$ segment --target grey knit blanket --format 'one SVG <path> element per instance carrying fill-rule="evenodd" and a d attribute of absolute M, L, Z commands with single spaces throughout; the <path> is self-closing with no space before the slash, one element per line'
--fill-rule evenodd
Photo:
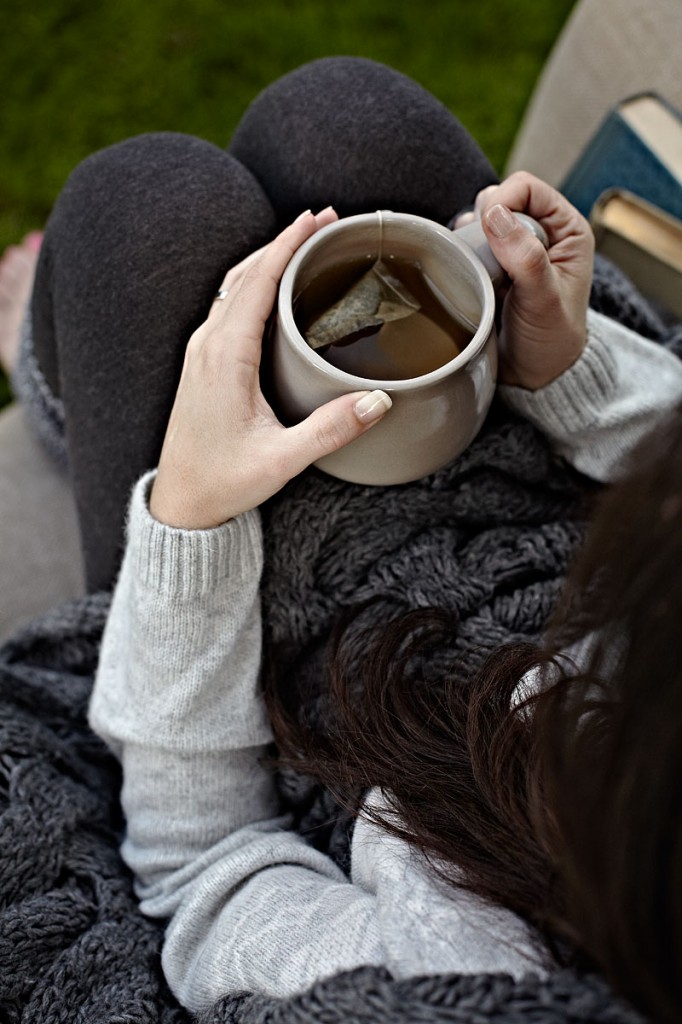
<path fill-rule="evenodd" d="M 312 470 L 288 486 L 266 510 L 266 570 L 263 585 L 266 645 L 278 645 L 282 684 L 297 686 L 302 702 L 323 718 L 319 673 L 329 630 L 344 608 L 369 599 L 377 622 L 408 609 L 440 605 L 456 610 L 460 624 L 449 650 L 434 653 L 433 672 L 454 657 L 463 683 L 490 650 L 514 638 L 538 638 L 554 602 L 566 567 L 580 540 L 594 487 L 553 460 L 542 437 L 532 427 L 496 407 L 478 439 L 450 467 L 413 484 L 379 490 L 344 484 Z M 117 854 L 123 826 L 118 799 L 119 767 L 87 728 L 85 714 L 109 598 L 96 595 L 57 609 L 0 648 L 0 1024 L 180 1024 L 189 1020 L 166 987 L 159 964 L 162 927 L 139 914 L 128 872 Z M 601 979 L 562 971 L 543 981 L 532 977 L 519 984 L 502 975 L 444 975 L 395 981 L 384 969 L 367 967 L 323 981 L 295 999 L 279 1001 L 248 993 L 224 997 L 201 1018 L 202 1024 L 298 1022 L 462 1022 L 633 1024 L 641 1018 L 617 1001 Z M 290 773 L 280 778 L 282 800 L 295 811 L 301 831 L 346 867 L 351 824 L 320 788 Z M 595 277 L 592 304 L 682 355 L 682 327 L 664 323 L 620 275 L 600 261 Z"/>

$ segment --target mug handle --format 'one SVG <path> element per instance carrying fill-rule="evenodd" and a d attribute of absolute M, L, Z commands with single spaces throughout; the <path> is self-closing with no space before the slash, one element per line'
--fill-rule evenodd
<path fill-rule="evenodd" d="M 468 245 L 480 259 L 489 275 L 496 290 L 505 278 L 505 272 L 494 256 L 489 246 L 480 221 L 478 219 L 456 229 L 453 233 Z M 544 229 L 534 218 L 522 213 L 514 213 L 515 217 L 542 242 L 545 248 L 549 248 L 549 239 Z"/>

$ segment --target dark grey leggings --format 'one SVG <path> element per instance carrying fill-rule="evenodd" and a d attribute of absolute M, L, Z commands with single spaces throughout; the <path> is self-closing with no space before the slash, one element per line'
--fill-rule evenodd
<path fill-rule="evenodd" d="M 239 124 L 228 152 L 197 138 L 171 133 L 145 134 L 98 152 L 82 163 L 67 181 L 47 225 L 32 302 L 35 352 L 50 389 L 63 398 L 69 456 L 81 527 L 88 589 L 110 588 L 121 560 L 125 509 L 134 480 L 157 463 L 182 364 L 185 345 L 192 331 L 205 319 L 213 297 L 227 269 L 273 237 L 277 229 L 306 208 L 320 209 L 332 203 L 341 216 L 382 208 L 417 213 L 445 223 L 457 210 L 471 203 L 478 190 L 496 180 L 495 173 L 475 142 L 446 108 L 414 82 L 387 67 L 358 58 L 331 58 L 311 63 L 275 82 L 254 101 Z"/>

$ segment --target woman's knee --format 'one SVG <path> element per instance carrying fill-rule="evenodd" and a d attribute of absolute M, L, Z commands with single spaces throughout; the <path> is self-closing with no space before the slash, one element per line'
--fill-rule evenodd
<path fill-rule="evenodd" d="M 275 216 L 266 195 L 252 173 L 233 157 L 211 143 L 190 136 L 170 133 L 140 135 L 97 152 L 74 169 L 58 198 L 46 228 L 32 302 L 34 352 L 51 388 L 59 394 L 65 357 L 56 344 L 79 348 L 110 335 L 121 349 L 139 337 L 159 333 L 160 325 L 186 336 L 201 320 L 226 270 L 266 242 L 275 232 Z"/>
<path fill-rule="evenodd" d="M 255 235 L 260 243 L 274 231 L 274 216 L 266 196 L 250 171 L 218 147 L 206 141 L 178 133 L 147 133 L 113 145 L 88 156 L 70 175 L 56 203 L 46 231 L 48 245 L 63 244 L 74 258 L 77 252 L 85 253 L 89 264 L 94 253 L 110 256 L 125 250 L 125 262 L 137 262 L 145 251 L 155 260 L 167 259 L 182 251 L 188 261 L 219 239 L 227 261 L 241 259 Z"/>
<path fill-rule="evenodd" d="M 308 206 L 320 207 L 332 202 L 342 216 L 384 206 L 446 220 L 458 209 L 472 202 L 477 190 L 497 180 L 494 171 L 478 146 L 449 110 L 424 88 L 396 70 L 365 58 L 333 57 L 310 62 L 276 81 L 257 97 L 240 122 L 229 151 L 253 171 L 266 190 L 281 222 Z"/>

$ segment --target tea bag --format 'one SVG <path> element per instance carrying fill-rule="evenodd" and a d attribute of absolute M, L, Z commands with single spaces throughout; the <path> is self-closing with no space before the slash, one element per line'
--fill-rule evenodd
<path fill-rule="evenodd" d="M 420 304 L 403 283 L 396 277 L 382 260 L 377 260 L 367 272 L 347 291 L 345 295 L 312 323 L 305 334 L 306 341 L 314 350 L 340 342 L 351 343 L 368 332 L 380 328 L 385 323 L 406 318 L 420 309 Z"/>

